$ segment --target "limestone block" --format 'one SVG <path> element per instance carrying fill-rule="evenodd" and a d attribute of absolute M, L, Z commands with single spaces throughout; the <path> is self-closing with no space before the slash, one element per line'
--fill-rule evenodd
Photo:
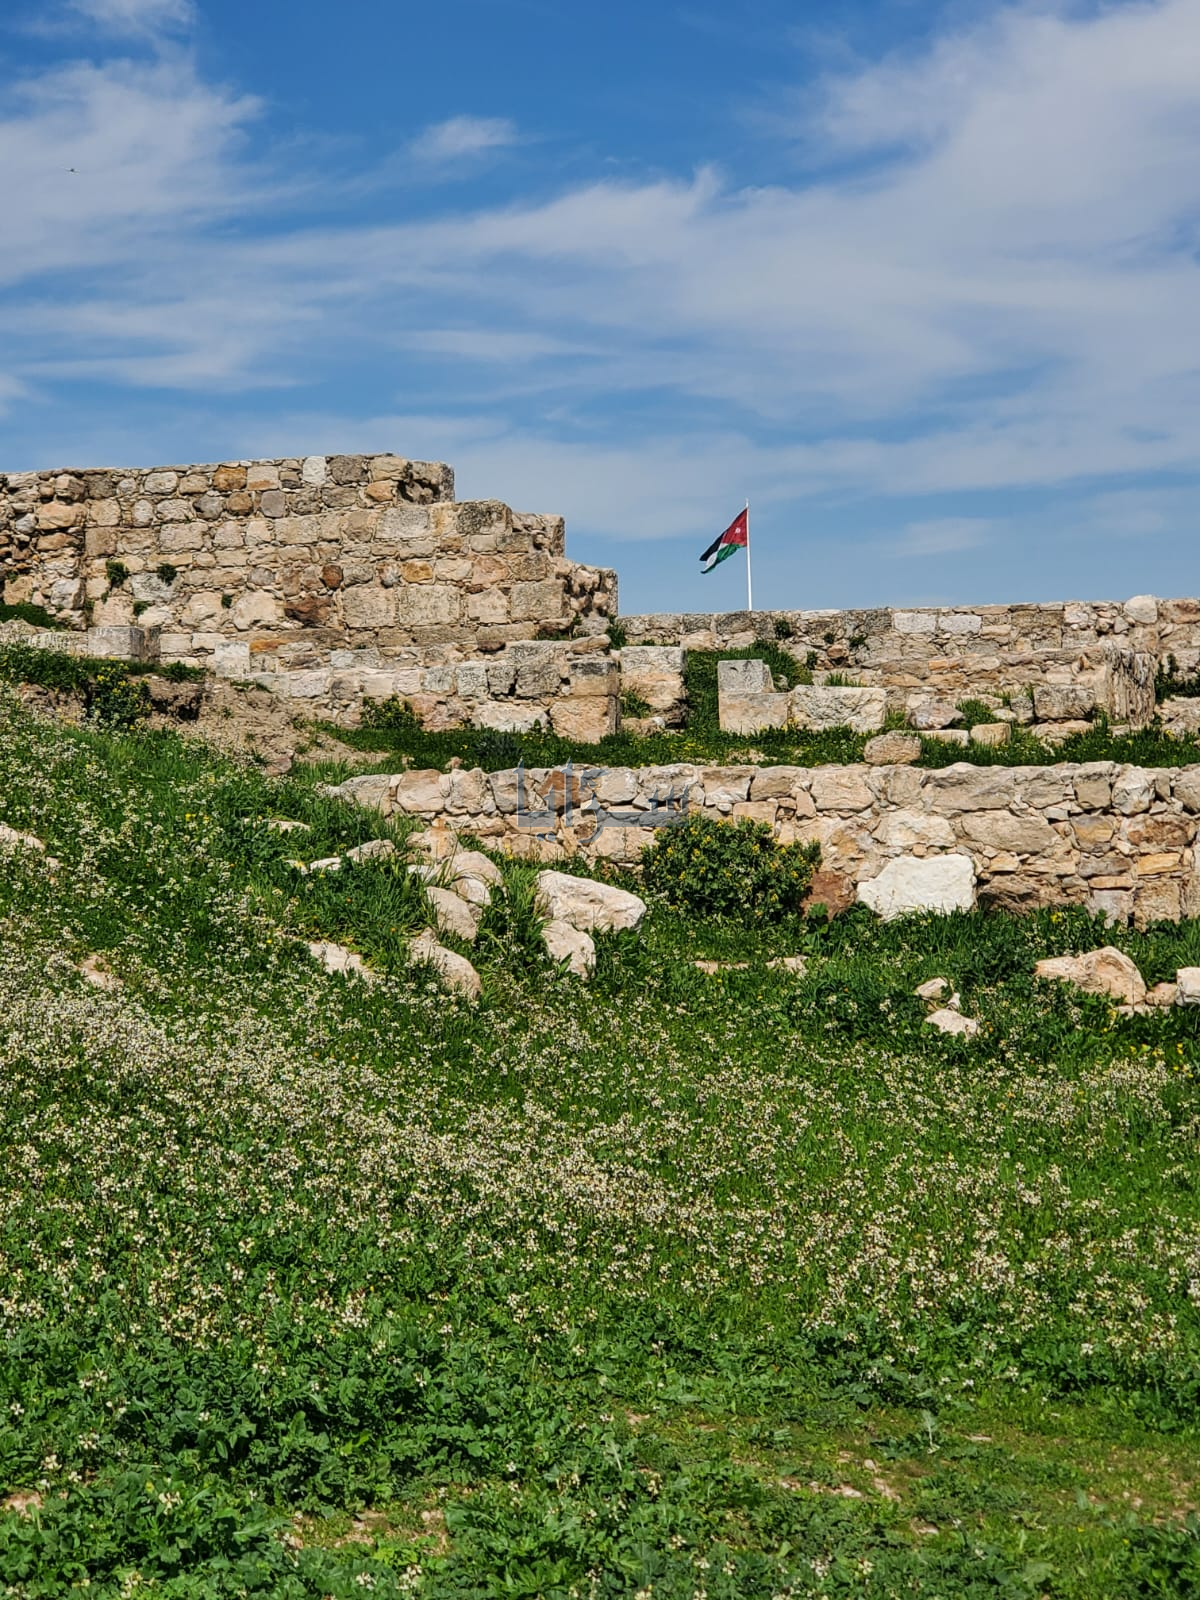
<path fill-rule="evenodd" d="M 646 702 L 653 712 L 672 718 L 682 711 L 685 699 L 684 683 L 685 653 L 679 646 L 627 646 L 620 652 L 620 668 L 622 692 L 635 694 Z M 729 663 L 718 663 L 718 672 L 721 666 Z"/>
<path fill-rule="evenodd" d="M 365 981 L 371 981 L 375 976 L 358 954 L 345 947 L 329 941 L 317 941 L 308 943 L 309 953 L 331 974 L 352 975 L 360 977 Z"/>
<path fill-rule="evenodd" d="M 396 622 L 403 627 L 455 624 L 461 617 L 464 597 L 460 589 L 451 585 L 430 583 L 415 585 L 403 585 L 394 590 Z M 345 591 L 345 603 L 348 614 L 351 591 Z"/>
<path fill-rule="evenodd" d="M 951 767 L 927 773 L 923 790 L 928 805 L 939 813 L 951 815 L 961 812 L 1004 809 L 1010 807 L 1016 795 L 1017 773 L 1011 769 L 1000 767 L 979 767 L 964 763 L 957 763 Z"/>
<path fill-rule="evenodd" d="M 523 661 L 517 668 L 515 682 L 515 694 L 520 698 L 535 698 L 556 696 L 560 689 L 562 670 L 559 662 L 552 657 Z"/>
<path fill-rule="evenodd" d="M 855 813 L 869 809 L 874 804 L 874 796 L 866 781 L 864 769 L 831 766 L 813 769 L 810 788 L 812 797 L 818 812 Z"/>
<path fill-rule="evenodd" d="M 513 621 L 557 622 L 565 616 L 564 587 L 561 579 L 548 579 L 543 581 L 514 583 L 511 592 L 511 615 Z"/>
<path fill-rule="evenodd" d="M 1173 793 L 1187 811 L 1194 813 L 1200 812 L 1200 767 L 1191 767 L 1181 771 L 1174 781 Z"/>
<path fill-rule="evenodd" d="M 281 680 L 280 689 L 288 698 L 299 699 L 307 699 L 318 698 L 328 694 L 330 689 L 331 675 L 328 669 L 314 669 L 305 671 L 294 671 L 278 674 Z"/>
<path fill-rule="evenodd" d="M 892 622 L 895 632 L 904 635 L 933 635 L 937 627 L 937 613 L 930 611 L 914 611 L 908 612 L 898 611 L 893 614 Z"/>
<path fill-rule="evenodd" d="M 107 657 L 132 660 L 146 660 L 148 639 L 142 627 L 110 625 L 92 627 L 87 630 L 87 655 L 94 657 Z"/>
<path fill-rule="evenodd" d="M 996 747 L 1008 744 L 1011 738 L 1011 726 L 1005 722 L 975 724 L 970 730 L 970 742 L 986 747 Z"/>
<path fill-rule="evenodd" d="M 1178 970 L 1176 976 L 1176 1003 L 1181 1006 L 1200 1006 L 1200 967 L 1185 967 Z"/>
<path fill-rule="evenodd" d="M 1125 616 L 1134 625 L 1152 625 L 1158 622 L 1158 601 L 1154 596 L 1143 595 L 1133 597 L 1126 601 L 1123 608 Z"/>
<path fill-rule="evenodd" d="M 561 736 L 587 744 L 599 743 L 601 739 L 616 733 L 618 724 L 618 703 L 614 696 L 605 698 L 559 699 L 550 706 L 550 720 L 554 731 Z"/>
<path fill-rule="evenodd" d="M 152 496 L 166 496 L 174 493 L 177 488 L 179 480 L 177 473 L 169 470 L 153 471 L 146 475 L 143 486 L 146 494 Z"/>
<path fill-rule="evenodd" d="M 550 958 L 557 963 L 566 962 L 568 972 L 586 980 L 594 970 L 596 955 L 594 942 L 589 933 L 575 928 L 565 921 L 550 921 L 542 928 L 542 938 Z"/>
<path fill-rule="evenodd" d="M 1040 960 L 1035 967 L 1035 975 L 1044 979 L 1069 983 L 1085 993 L 1105 996 L 1124 1004 L 1134 1005 L 1144 1003 L 1146 986 L 1137 967 L 1129 957 L 1115 947 L 1103 947 L 1080 955 L 1070 955 Z"/>
<path fill-rule="evenodd" d="M 476 939 L 484 908 L 473 904 L 450 889 L 434 885 L 426 887 L 425 894 L 433 910 L 434 918 L 439 931 L 444 934 L 450 934 L 472 944 Z"/>
<path fill-rule="evenodd" d="M 939 698 L 922 697 L 909 702 L 909 719 L 913 727 L 921 731 L 928 731 L 950 727 L 961 720 L 961 715 L 953 702 Z"/>
<path fill-rule="evenodd" d="M 976 893 L 975 871 L 970 857 L 958 854 L 922 857 L 902 856 L 891 860 L 876 877 L 858 884 L 858 899 L 887 921 L 911 913 L 931 911 L 946 913 L 974 908 Z"/>
<path fill-rule="evenodd" d="M 468 699 L 483 699 L 487 697 L 489 689 L 488 664 L 483 662 L 472 662 L 459 665 L 455 672 L 455 689 L 460 697 Z"/>
<path fill-rule="evenodd" d="M 1049 684 L 1037 686 L 1032 690 L 1035 715 L 1039 721 L 1052 722 L 1089 719 L 1096 708 L 1096 695 L 1093 689 L 1083 684 L 1072 683 L 1068 684 Z"/>
<path fill-rule="evenodd" d="M 976 613 L 962 612 L 943 613 L 938 620 L 938 632 L 948 635 L 966 635 L 979 633 L 982 626 L 982 617 Z"/>
<path fill-rule="evenodd" d="M 786 727 L 789 719 L 789 696 L 785 693 L 748 693 L 721 691 L 718 700 L 719 724 L 721 731 L 741 735 L 752 734 L 765 729 Z M 719 666 L 733 663 L 718 663 Z"/>
<path fill-rule="evenodd" d="M 994 850 L 1010 852 L 1016 855 L 1038 855 L 1055 850 L 1060 841 L 1053 828 L 1039 815 L 1018 816 L 1006 810 L 982 810 L 964 814 L 960 824 L 963 837 L 972 844 Z"/>
<path fill-rule="evenodd" d="M 278 624 L 282 618 L 281 606 L 276 598 L 266 590 L 252 590 L 237 597 L 229 613 L 233 625 L 241 630 Z"/>
<path fill-rule="evenodd" d="M 1172 696 L 1166 699 L 1158 709 L 1159 718 L 1165 731 L 1176 736 L 1194 736 L 1200 733 L 1200 698 Z"/>
<path fill-rule="evenodd" d="M 750 800 L 790 798 L 803 773 L 803 769 L 791 766 L 776 766 L 756 769 L 750 781 L 749 796 Z"/>
<path fill-rule="evenodd" d="M 775 687 L 769 666 L 765 661 L 752 660 L 722 660 L 717 662 L 717 680 L 719 698 L 727 695 L 754 696 L 773 693 Z M 622 656 L 623 672 L 625 656 L 631 653 L 627 649 Z"/>
<path fill-rule="evenodd" d="M 1124 815 L 1132 815 L 1147 811 L 1155 796 L 1155 785 L 1152 775 L 1140 768 L 1127 768 L 1122 770 L 1113 785 L 1111 804 L 1116 810 Z"/>
<path fill-rule="evenodd" d="M 438 976 L 446 987 L 470 1000 L 477 999 L 482 992 L 482 985 L 477 971 L 467 959 L 439 944 L 432 930 L 427 930 L 411 945 L 410 956 L 413 964 L 428 965 Z"/>
<path fill-rule="evenodd" d="M 916 846 L 947 848 L 955 843 L 954 829 L 947 818 L 929 813 L 914 810 L 886 809 L 874 830 L 874 836 L 883 847 L 889 850 L 910 851 Z"/>
<path fill-rule="evenodd" d="M 396 811 L 415 814 L 438 814 L 446 809 L 446 799 L 442 785 L 442 775 L 435 769 L 423 769 L 396 775 L 390 780 L 389 795 L 392 808 Z"/>
<path fill-rule="evenodd" d="M 886 691 L 881 688 L 846 688 L 813 685 L 798 686 L 790 692 L 790 718 L 797 726 L 812 730 L 830 729 L 845 726 L 859 733 L 875 732 L 883 727 L 886 711 Z"/>
<path fill-rule="evenodd" d="M 921 754 L 921 744 L 919 736 L 898 732 L 878 734 L 868 740 L 864 748 L 863 759 L 868 765 L 907 765 L 917 761 Z"/>
<path fill-rule="evenodd" d="M 516 705 L 511 701 L 487 701 L 475 707 L 472 713 L 474 726 L 502 732 L 527 733 L 547 727 L 548 717 L 546 711 L 538 707 Z"/>
<path fill-rule="evenodd" d="M 1153 721 L 1156 713 L 1155 681 L 1158 667 L 1158 657 L 1155 653 L 1135 651 L 1118 647 L 1110 647 L 1105 657 L 1105 707 L 1112 721 L 1136 728 L 1146 727 Z"/>
<path fill-rule="evenodd" d="M 569 668 L 569 684 L 567 692 L 572 698 L 615 698 L 618 692 L 619 678 L 616 663 L 609 659 L 592 657 L 571 661 Z"/>
<path fill-rule="evenodd" d="M 586 932 L 622 930 L 636 930 L 644 919 L 647 908 L 645 901 L 633 894 L 606 884 L 555 871 L 542 871 L 537 878 L 537 903 L 540 911 L 552 921 L 563 921 L 575 929 Z"/>
<path fill-rule="evenodd" d="M 732 815 L 734 821 L 747 820 L 765 824 L 773 827 L 777 818 L 778 806 L 776 800 L 749 800 L 736 803 L 733 808 Z"/>

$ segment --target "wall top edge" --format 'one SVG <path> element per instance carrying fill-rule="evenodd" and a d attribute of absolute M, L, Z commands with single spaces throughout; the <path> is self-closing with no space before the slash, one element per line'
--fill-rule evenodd
<path fill-rule="evenodd" d="M 622 614 L 619 619 L 623 626 L 645 632 L 664 627 L 686 627 L 690 631 L 749 631 L 758 623 L 770 624 L 777 619 L 796 619 L 812 624 L 849 616 L 863 619 L 974 614 L 980 617 L 1006 615 L 1015 612 L 1060 616 L 1067 610 L 1091 611 L 1106 610 L 1126 612 L 1131 608 L 1145 611 L 1151 606 L 1162 607 L 1194 606 L 1200 616 L 1200 597 L 1141 595 L 1123 599 L 1037 601 L 967 602 L 926 606 L 908 605 L 858 607 L 735 610 L 723 612 Z"/>
<path fill-rule="evenodd" d="M 404 457 L 390 452 L 348 452 L 277 458 L 260 457 L 232 458 L 214 462 L 123 465 L 56 466 L 52 468 L 0 469 L 0 486 L 10 479 L 47 479 L 63 476 L 87 477 L 92 476 L 132 475 L 141 476 L 153 473 L 213 472 L 223 467 L 267 466 L 301 468 L 305 461 L 385 462 L 402 464 L 413 469 L 439 475 L 450 471 L 448 463 Z"/>

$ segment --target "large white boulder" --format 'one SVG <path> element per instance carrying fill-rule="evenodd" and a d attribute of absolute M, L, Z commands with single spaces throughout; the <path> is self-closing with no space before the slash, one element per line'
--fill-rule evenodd
<path fill-rule="evenodd" d="M 427 964 L 438 976 L 447 988 L 472 1000 L 480 997 L 482 986 L 478 972 L 466 958 L 440 945 L 432 930 L 425 930 L 410 946 L 410 958 L 413 964 Z"/>
<path fill-rule="evenodd" d="M 542 937 L 549 956 L 556 962 L 566 961 L 569 972 L 576 976 L 587 979 L 595 968 L 595 945 L 590 935 L 562 921 L 551 921 L 542 928 Z"/>
<path fill-rule="evenodd" d="M 603 883 L 546 869 L 537 875 L 537 907 L 550 922 L 564 922 L 583 932 L 629 930 L 639 928 L 647 909 L 645 901 L 633 894 Z"/>
<path fill-rule="evenodd" d="M 887 921 L 910 913 L 932 911 L 946 913 L 959 910 L 970 910 L 974 907 L 976 882 L 973 863 L 969 857 L 961 854 L 947 854 L 922 858 L 903 856 L 891 860 L 876 877 L 858 884 L 858 899 Z"/>

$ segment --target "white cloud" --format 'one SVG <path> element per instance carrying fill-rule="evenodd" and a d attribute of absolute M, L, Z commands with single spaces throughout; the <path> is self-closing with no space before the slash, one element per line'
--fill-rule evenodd
<path fill-rule="evenodd" d="M 789 128 L 817 177 L 740 189 L 721 172 L 582 184 L 544 200 L 418 220 L 400 210 L 376 224 L 253 227 L 293 181 L 247 165 L 256 102 L 201 80 L 184 60 L 68 67 L 0 90 L 0 205 L 19 248 L 0 258 L 0 321 L 26 380 L 71 373 L 210 391 L 295 380 L 359 355 L 404 391 L 411 359 L 443 387 L 422 403 L 463 403 L 491 415 L 538 395 L 538 421 L 515 440 L 500 429 L 465 442 L 479 490 L 578 508 L 592 527 L 684 534 L 733 486 L 754 485 L 777 502 L 802 494 L 923 494 L 1200 468 L 1200 269 L 1198 258 L 1200 82 L 1193 68 L 1200 0 L 1128 0 L 1090 13 L 1022 5 L 939 41 L 929 51 L 832 76 Z M 409 153 L 430 167 L 465 161 L 517 140 L 507 119 L 456 117 L 424 130 Z M 171 19 L 173 0 L 85 0 L 94 15 Z M 911 554 L 938 534 L 910 526 Z"/>
<path fill-rule="evenodd" d="M 191 0 L 70 0 L 70 9 L 110 32 L 129 35 L 156 35 L 186 28 L 194 21 L 195 11 Z"/>
<path fill-rule="evenodd" d="M 410 144 L 410 155 L 420 163 L 436 166 L 467 160 L 515 144 L 519 138 L 515 124 L 507 118 L 489 118 L 460 115 L 427 127 Z"/>

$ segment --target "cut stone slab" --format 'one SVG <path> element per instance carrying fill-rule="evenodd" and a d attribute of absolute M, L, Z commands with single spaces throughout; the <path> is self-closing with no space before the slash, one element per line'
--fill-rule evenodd
<path fill-rule="evenodd" d="M 970 743 L 988 747 L 996 747 L 1008 744 L 1011 738 L 1011 725 L 1005 721 L 977 724 L 970 729 Z"/>
<path fill-rule="evenodd" d="M 471 904 L 450 889 L 434 886 L 426 887 L 426 896 L 432 908 L 439 931 L 453 935 L 471 943 L 475 941 L 482 916 L 482 908 Z"/>
<path fill-rule="evenodd" d="M 439 944 L 433 930 L 426 930 L 411 944 L 410 959 L 413 964 L 427 964 L 434 970 L 447 988 L 472 1000 L 477 999 L 483 990 L 478 972 L 467 959 Z"/>
<path fill-rule="evenodd" d="M 1114 947 L 1102 947 L 1090 952 L 1040 960 L 1035 967 L 1035 976 L 1051 980 L 1070 983 L 1084 993 L 1105 996 L 1125 1005 L 1138 1006 L 1146 1001 L 1146 986 L 1137 967 L 1129 957 Z"/>
<path fill-rule="evenodd" d="M 931 1025 L 944 1034 L 972 1037 L 978 1033 L 980 1024 L 977 1020 L 963 1016 L 959 1011 L 948 1008 L 933 1011 L 926 1019 L 926 1025 Z"/>
<path fill-rule="evenodd" d="M 537 875 L 537 908 L 551 921 L 562 921 L 583 932 L 633 930 L 640 926 L 647 909 L 646 902 L 636 895 L 603 883 L 546 869 Z"/>
<path fill-rule="evenodd" d="M 945 913 L 974 908 L 976 893 L 976 881 L 974 867 L 970 857 L 958 853 L 921 858 L 904 856 L 889 861 L 879 875 L 858 885 L 858 899 L 886 921 L 911 913 L 931 911 Z"/>
<path fill-rule="evenodd" d="M 878 734 L 869 739 L 864 747 L 863 760 L 870 765 L 909 765 L 919 760 L 921 753 L 921 743 L 918 735 L 900 732 Z"/>
<path fill-rule="evenodd" d="M 845 726 L 858 733 L 873 733 L 883 728 L 886 712 L 886 692 L 881 688 L 854 688 L 823 685 L 801 686 L 792 689 L 790 697 L 791 720 L 801 728 L 818 731 Z"/>
<path fill-rule="evenodd" d="M 1200 967 L 1186 967 L 1178 970 L 1176 976 L 1177 992 L 1176 1003 L 1182 1006 L 1191 1006 L 1200 1005 Z"/>
<path fill-rule="evenodd" d="M 576 976 L 587 979 L 595 969 L 595 945 L 590 935 L 562 921 L 550 921 L 542 928 L 542 937 L 549 955 L 556 962 L 566 961 L 569 972 Z"/>
<path fill-rule="evenodd" d="M 770 729 L 781 729 L 787 726 L 789 715 L 789 698 L 786 693 L 766 692 L 759 694 L 747 694 L 722 691 L 717 699 L 720 731 L 741 735 L 747 735 Z M 745 663 L 728 663 L 732 665 L 741 665 Z"/>
<path fill-rule="evenodd" d="M 775 687 L 769 665 L 763 660 L 752 659 L 748 660 L 720 660 L 717 664 L 718 695 L 759 695 L 772 693 Z"/>
<path fill-rule="evenodd" d="M 338 944 L 327 941 L 308 942 L 308 951 L 331 974 L 357 975 L 365 981 L 373 981 L 377 975 L 366 965 L 358 954 Z"/>

